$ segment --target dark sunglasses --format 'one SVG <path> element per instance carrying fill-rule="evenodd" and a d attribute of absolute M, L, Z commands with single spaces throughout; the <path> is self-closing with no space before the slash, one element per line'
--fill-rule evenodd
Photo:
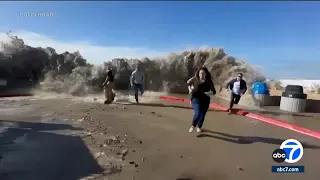
<path fill-rule="evenodd" d="M 237 76 L 240 78 L 242 78 L 242 76 Z"/>

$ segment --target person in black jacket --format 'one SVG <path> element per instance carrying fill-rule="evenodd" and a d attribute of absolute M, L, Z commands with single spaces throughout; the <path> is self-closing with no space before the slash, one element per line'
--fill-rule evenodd
<path fill-rule="evenodd" d="M 194 77 L 191 78 L 187 81 L 188 85 L 189 93 L 191 96 L 191 104 L 194 110 L 194 115 L 192 123 L 192 125 L 189 130 L 190 134 L 191 133 L 193 132 L 195 127 L 197 127 L 197 131 L 198 133 L 202 132 L 202 128 L 205 118 L 205 116 L 208 110 L 210 102 L 210 97 L 208 92 L 212 91 L 213 94 L 216 94 L 216 92 L 210 73 L 206 67 L 203 67 L 197 71 Z"/>
<path fill-rule="evenodd" d="M 237 76 L 238 77 L 231 80 L 227 83 L 227 90 L 229 90 L 230 88 L 231 92 L 230 104 L 229 106 L 228 113 L 231 114 L 232 110 L 234 104 L 238 104 L 240 100 L 242 95 L 244 95 L 247 90 L 247 88 L 246 81 L 241 78 L 243 78 L 243 74 L 242 73 L 238 73 Z"/>
<path fill-rule="evenodd" d="M 105 80 L 102 85 L 104 89 L 105 99 L 106 99 L 104 103 L 105 104 L 109 104 L 113 102 L 115 97 L 115 94 L 113 89 L 114 87 L 114 78 L 113 73 L 111 69 L 108 69 L 107 76 Z"/>

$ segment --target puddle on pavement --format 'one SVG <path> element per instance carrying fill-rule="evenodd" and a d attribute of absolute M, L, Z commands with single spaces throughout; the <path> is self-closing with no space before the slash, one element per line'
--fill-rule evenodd
<path fill-rule="evenodd" d="M 13 128 L 17 126 L 17 123 L 11 122 L 0 122 L 0 134 L 8 130 L 8 128 Z"/>

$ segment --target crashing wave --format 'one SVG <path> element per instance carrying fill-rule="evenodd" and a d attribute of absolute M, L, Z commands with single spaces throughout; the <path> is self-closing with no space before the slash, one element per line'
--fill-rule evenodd
<path fill-rule="evenodd" d="M 115 73 L 115 88 L 124 90 L 129 88 L 129 78 L 137 63 L 141 62 L 142 68 L 144 69 L 146 78 L 145 85 L 146 90 L 155 91 L 164 91 L 172 93 L 187 93 L 186 80 L 195 74 L 197 69 L 203 65 L 207 67 L 212 74 L 212 78 L 216 84 L 223 84 L 238 72 L 242 72 L 245 78 L 249 84 L 255 81 L 265 81 L 265 78 L 258 69 L 246 63 L 226 54 L 223 49 L 210 48 L 194 51 L 186 51 L 179 53 L 172 53 L 164 58 L 152 59 L 148 58 L 140 59 L 133 59 L 117 58 L 99 65 L 93 65 L 89 63 L 81 56 L 80 52 L 76 52 L 72 53 L 66 52 L 59 54 L 51 47 L 44 48 L 40 47 L 36 48 L 26 45 L 23 40 L 15 36 L 9 36 L 9 41 L 0 43 L 0 78 L 5 78 L 8 82 L 8 88 L 19 86 L 27 87 L 32 84 L 38 84 L 41 80 L 41 86 L 43 90 L 72 94 L 73 95 L 84 95 L 101 91 L 101 85 L 106 75 L 106 71 L 109 66 Z"/>

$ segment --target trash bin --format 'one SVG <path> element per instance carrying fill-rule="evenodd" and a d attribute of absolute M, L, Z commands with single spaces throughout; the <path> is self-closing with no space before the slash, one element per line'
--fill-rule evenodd
<path fill-rule="evenodd" d="M 255 104 L 259 106 L 265 106 L 269 104 L 271 99 L 270 98 L 269 89 L 266 83 L 264 82 L 255 82 L 252 87 L 252 93 Z"/>
<path fill-rule="evenodd" d="M 304 94 L 303 92 L 303 88 L 302 86 L 294 85 L 288 85 L 285 89 L 285 90 L 282 94 L 280 104 L 280 109 L 284 111 L 291 112 L 299 113 L 300 112 L 305 112 L 307 99 L 307 94 Z"/>

